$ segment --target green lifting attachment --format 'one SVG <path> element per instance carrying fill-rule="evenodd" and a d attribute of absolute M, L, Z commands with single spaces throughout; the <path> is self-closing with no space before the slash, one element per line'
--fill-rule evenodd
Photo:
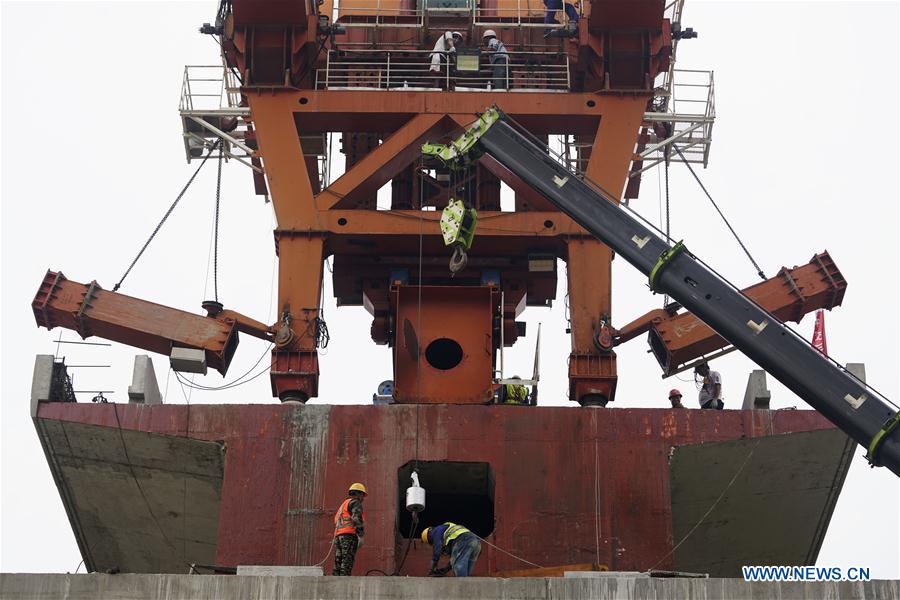
<path fill-rule="evenodd" d="M 422 147 L 422 154 L 425 156 L 438 158 L 442 163 L 452 170 L 460 170 L 466 168 L 477 160 L 483 154 L 476 146 L 479 140 L 495 122 L 501 119 L 501 113 L 495 105 L 483 112 L 475 123 L 466 130 L 462 136 L 446 145 L 440 144 L 425 143 Z"/>
<path fill-rule="evenodd" d="M 659 258 L 651 270 L 649 276 L 649 286 L 652 292 L 657 292 L 656 286 L 658 279 L 662 272 L 671 260 L 680 253 L 686 249 L 683 241 L 679 241 L 673 247 L 662 252 Z"/>
<path fill-rule="evenodd" d="M 873 437 L 868 447 L 868 451 L 866 458 L 872 467 L 881 466 L 878 456 L 881 444 L 886 437 L 900 425 L 900 411 L 888 419 L 882 427 Z"/>
<path fill-rule="evenodd" d="M 445 245 L 453 248 L 453 253 L 450 262 L 450 272 L 454 274 L 464 269 L 467 263 L 467 251 L 471 248 L 477 224 L 477 211 L 473 208 L 466 208 L 463 202 L 459 200 L 451 200 L 444 209 L 440 221 L 440 228 Z"/>

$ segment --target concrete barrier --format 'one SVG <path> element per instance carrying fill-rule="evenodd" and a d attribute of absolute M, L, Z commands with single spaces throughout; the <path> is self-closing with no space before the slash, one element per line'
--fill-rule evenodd
<path fill-rule="evenodd" d="M 894 600 L 900 597 L 900 580 L 880 580 L 864 582 L 789 583 L 750 583 L 737 579 L 661 578 L 610 577 L 587 579 L 543 578 L 498 579 L 494 578 L 332 577 L 305 577 L 210 575 L 94 574 L 80 575 L 58 574 L 0 574 L 0 598 L 7 600 L 43 600 L 61 598 L 68 600 L 108 600 L 126 598 L 139 598 L 147 600 L 178 600 L 186 598 L 197 600 L 285 600 L 292 599 L 343 600 L 349 598 L 364 598 L 368 600 L 418 600 L 428 598 L 479 600 L 484 599 L 515 600 L 586 600 L 599 598 L 621 600 L 653 600 L 672 598 L 691 600 L 765 598 L 774 600 L 841 599 Z"/>

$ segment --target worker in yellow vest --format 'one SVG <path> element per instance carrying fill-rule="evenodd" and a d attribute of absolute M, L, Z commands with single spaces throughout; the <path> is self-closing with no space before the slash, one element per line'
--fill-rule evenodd
<path fill-rule="evenodd" d="M 508 383 L 501 386 L 499 392 L 500 403 L 508 405 L 524 405 L 528 404 L 528 389 L 524 384 L 518 383 Z M 521 380 L 520 376 L 513 376 L 510 381 L 515 380 Z"/>
<path fill-rule="evenodd" d="M 444 575 L 451 568 L 457 577 L 469 576 L 481 551 L 481 543 L 479 537 L 464 527 L 450 522 L 438 526 L 426 528 L 422 533 L 422 541 L 433 545 L 433 556 L 429 575 Z M 442 553 L 450 556 L 450 564 L 440 570 L 437 566 Z"/>
<path fill-rule="evenodd" d="M 334 516 L 335 530 L 335 559 L 333 575 L 338 576 L 350 576 L 352 571 L 356 552 L 362 546 L 364 538 L 364 524 L 363 501 L 367 494 L 365 486 L 361 483 L 353 483 L 349 488 L 348 497 L 340 506 Z"/>

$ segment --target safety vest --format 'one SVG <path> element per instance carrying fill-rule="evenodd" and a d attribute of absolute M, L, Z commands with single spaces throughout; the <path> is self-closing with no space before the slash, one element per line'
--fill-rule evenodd
<path fill-rule="evenodd" d="M 445 547 L 451 542 L 464 533 L 470 533 L 469 530 L 462 526 L 448 522 L 443 524 L 448 527 L 447 528 L 444 533 L 443 543 Z"/>
<path fill-rule="evenodd" d="M 347 498 L 340 506 L 336 512 L 334 517 L 335 527 L 335 536 L 346 534 L 351 534 L 356 535 L 357 533 L 356 529 L 353 524 L 349 509 L 349 503 L 354 500 L 351 498 Z M 361 516 L 364 522 L 364 512 L 362 512 Z"/>
<path fill-rule="evenodd" d="M 524 404 L 527 399 L 527 390 L 525 386 L 520 384 L 505 384 L 505 397 L 504 404 Z"/>

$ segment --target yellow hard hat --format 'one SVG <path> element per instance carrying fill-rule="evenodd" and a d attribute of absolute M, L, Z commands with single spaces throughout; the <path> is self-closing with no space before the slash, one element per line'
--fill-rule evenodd
<path fill-rule="evenodd" d="M 431 527 L 427 527 L 422 531 L 422 535 L 421 538 L 424 543 L 428 543 L 428 537 L 430 533 L 432 528 Z"/>
<path fill-rule="evenodd" d="M 350 485 L 348 492 L 357 491 L 367 495 L 367 491 L 365 486 L 361 483 L 356 482 Z"/>

